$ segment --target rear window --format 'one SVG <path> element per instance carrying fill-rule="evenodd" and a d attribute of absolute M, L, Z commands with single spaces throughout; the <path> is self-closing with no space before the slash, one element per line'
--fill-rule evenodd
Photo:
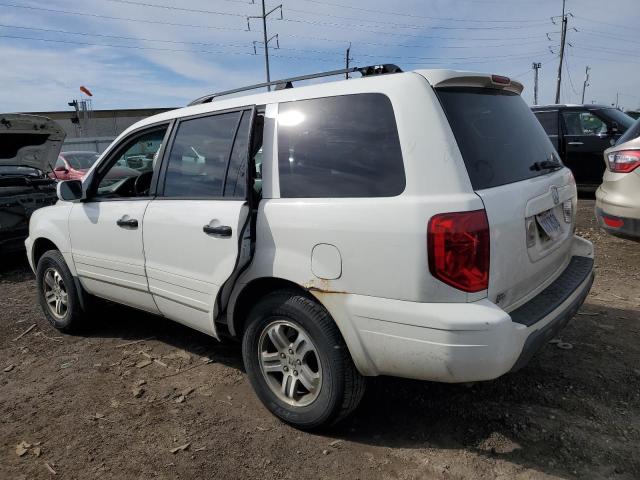
<path fill-rule="evenodd" d="M 598 110 L 598 113 L 605 117 L 608 120 L 616 122 L 618 126 L 618 130 L 620 133 L 624 133 L 632 126 L 634 122 L 633 118 L 617 109 L 613 108 L 605 108 L 607 109 Z"/>
<path fill-rule="evenodd" d="M 385 95 L 372 93 L 330 97 L 283 103 L 279 104 L 278 123 L 278 159 L 281 198 L 389 197 L 399 195 L 405 189 L 405 173 L 393 109 L 390 101 Z"/>
<path fill-rule="evenodd" d="M 534 163 L 549 160 L 560 161 L 544 130 L 530 109 L 518 94 L 497 89 L 479 88 L 455 88 L 435 89 L 450 124 L 465 163 L 474 190 L 489 188 L 520 181 L 546 174 L 549 170 L 537 170 L 533 167 Z"/>
<path fill-rule="evenodd" d="M 618 140 L 616 144 L 619 145 L 626 142 L 634 139 L 640 136 L 640 119 L 638 119 Z"/>

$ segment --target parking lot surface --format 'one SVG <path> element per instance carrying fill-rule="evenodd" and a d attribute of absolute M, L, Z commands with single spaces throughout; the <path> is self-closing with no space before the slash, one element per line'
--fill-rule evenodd
<path fill-rule="evenodd" d="M 61 335 L 46 323 L 37 302 L 34 277 L 23 258 L 0 259 L 0 478 L 72 478 L 224 478 L 263 479 L 338 478 L 361 479 L 392 478 L 597 478 L 640 479 L 640 244 L 604 235 L 595 225 L 592 200 L 580 200 L 578 233 L 594 242 L 596 250 L 596 281 L 585 304 L 560 337 L 561 342 L 548 344 L 525 369 L 496 380 L 469 385 L 448 385 L 387 378 L 371 379 L 363 402 L 353 416 L 333 429 L 311 434 L 298 431 L 273 418 L 253 394 L 243 369 L 239 344 L 225 344 L 164 319 L 117 306 L 105 305 L 78 335 Z"/>

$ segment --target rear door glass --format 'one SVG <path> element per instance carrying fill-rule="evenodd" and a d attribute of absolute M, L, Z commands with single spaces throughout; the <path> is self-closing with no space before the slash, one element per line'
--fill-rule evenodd
<path fill-rule="evenodd" d="M 560 161 L 545 131 L 530 109 L 518 94 L 497 89 L 465 87 L 435 89 L 450 124 L 467 169 L 474 190 L 484 189 L 521 181 L 548 173 L 548 170 L 537 170 L 533 167 L 534 163 L 547 160 Z"/>
<path fill-rule="evenodd" d="M 278 117 L 278 156 L 280 187 L 281 198 L 389 197 L 404 192 L 405 184 L 404 166 L 393 109 L 390 101 L 384 94 L 366 93 L 280 103 Z"/>

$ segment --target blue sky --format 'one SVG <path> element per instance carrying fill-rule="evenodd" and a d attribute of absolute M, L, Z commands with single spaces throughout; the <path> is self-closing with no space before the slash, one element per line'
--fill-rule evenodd
<path fill-rule="evenodd" d="M 0 71 L 0 111 L 67 110 L 67 101 L 80 97 L 79 86 L 86 85 L 93 93 L 94 109 L 181 106 L 204 93 L 264 81 L 264 60 L 260 43 L 254 55 L 253 42 L 262 40 L 261 20 L 250 20 L 251 30 L 247 30 L 247 16 L 261 14 L 260 0 L 255 0 L 161 0 L 0 0 L 0 57 L 6 63 Z M 552 24 L 551 17 L 561 15 L 562 0 L 352 0 L 282 0 L 283 19 L 275 12 L 268 22 L 269 35 L 278 33 L 280 49 L 270 49 L 272 79 L 344 67 L 345 50 L 351 42 L 353 64 L 395 63 L 407 70 L 418 68 L 449 68 L 505 74 L 525 83 L 524 98 L 531 104 L 533 88 L 532 62 L 540 62 L 540 103 L 553 103 L 558 62 L 559 24 Z M 640 37 L 636 34 L 640 20 L 639 0 L 567 0 L 567 11 L 575 15 L 569 18 L 569 30 L 561 102 L 579 102 L 586 64 L 591 66 L 591 78 L 585 101 L 614 104 L 618 92 L 620 105 L 627 108 L 640 107 Z M 268 0 L 268 9 L 281 4 Z"/>

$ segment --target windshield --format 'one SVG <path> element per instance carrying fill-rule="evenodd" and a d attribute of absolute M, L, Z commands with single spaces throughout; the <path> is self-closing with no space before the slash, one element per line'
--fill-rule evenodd
<path fill-rule="evenodd" d="M 632 125 L 618 140 L 615 145 L 619 145 L 626 142 L 634 139 L 640 136 L 640 119 L 638 119 Z"/>
<path fill-rule="evenodd" d="M 614 108 L 606 108 L 608 109 L 599 110 L 599 114 L 600 113 L 610 120 L 615 121 L 618 125 L 618 129 L 619 133 L 624 133 L 634 124 L 634 119 L 628 115 Z"/>
<path fill-rule="evenodd" d="M 553 168 L 557 168 L 560 161 L 554 148 L 541 125 L 520 95 L 502 90 L 485 88 L 457 87 L 435 89 L 453 132 L 467 169 L 474 190 L 484 189 L 520 181 L 546 174 Z"/>
<path fill-rule="evenodd" d="M 62 155 L 67 161 L 72 168 L 78 170 L 85 170 L 90 168 L 95 162 L 99 158 L 99 154 L 91 152 L 80 152 L 76 153 L 65 153 Z"/>

